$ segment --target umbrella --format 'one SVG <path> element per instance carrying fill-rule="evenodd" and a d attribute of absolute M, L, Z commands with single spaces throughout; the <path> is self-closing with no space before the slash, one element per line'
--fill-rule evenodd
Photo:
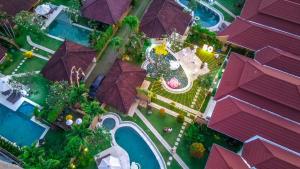
<path fill-rule="evenodd" d="M 70 119 L 66 121 L 66 125 L 68 125 L 69 126 L 73 124 L 73 120 L 70 120 Z"/>
<path fill-rule="evenodd" d="M 119 159 L 115 157 L 110 155 L 110 156 L 107 157 L 102 159 L 102 160 L 99 166 L 98 165 L 98 169 L 122 169 L 120 162 L 120 160 Z"/>
<path fill-rule="evenodd" d="M 44 4 L 40 5 L 35 9 L 35 12 L 39 15 L 45 15 L 49 13 L 51 9 L 52 8 L 48 5 Z"/>
<path fill-rule="evenodd" d="M 78 126 L 79 125 L 82 123 L 82 119 L 81 118 L 77 118 L 75 122 Z"/>

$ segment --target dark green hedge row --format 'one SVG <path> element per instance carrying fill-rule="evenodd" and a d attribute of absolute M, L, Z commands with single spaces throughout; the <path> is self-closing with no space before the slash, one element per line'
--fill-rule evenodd
<path fill-rule="evenodd" d="M 10 142 L 1 137 L 0 138 L 0 146 L 3 150 L 4 149 L 13 155 L 17 157 L 22 153 L 22 152 L 21 148 L 16 145 L 14 145 Z"/>

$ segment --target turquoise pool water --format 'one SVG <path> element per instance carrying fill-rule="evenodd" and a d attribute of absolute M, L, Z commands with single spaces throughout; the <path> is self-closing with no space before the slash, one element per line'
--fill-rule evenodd
<path fill-rule="evenodd" d="M 72 21 L 70 18 L 70 17 L 67 12 L 62 11 L 55 19 L 50 25 L 48 28 L 48 33 L 51 35 L 59 37 L 85 46 L 89 46 L 89 36 L 91 32 L 89 30 L 81 28 L 77 26 L 72 25 Z"/>
<path fill-rule="evenodd" d="M 102 124 L 104 127 L 105 128 L 109 130 L 111 130 L 115 127 L 116 123 L 116 121 L 112 118 L 108 118 L 104 119 L 104 120 Z"/>
<path fill-rule="evenodd" d="M 142 169 L 160 169 L 160 166 L 154 154 L 148 145 L 144 140 L 133 128 L 129 127 L 120 127 L 120 128 L 116 130 L 115 137 L 116 143 L 120 146 L 125 150 L 126 150 L 130 158 L 130 162 L 136 162 L 140 164 Z"/>
<path fill-rule="evenodd" d="M 218 23 L 220 19 L 219 15 L 212 10 L 208 8 L 200 3 L 196 3 L 198 4 L 195 10 L 194 11 L 194 15 L 199 17 L 201 19 L 195 22 L 198 22 L 201 26 L 206 27 L 210 27 L 214 26 Z M 187 7 L 188 7 L 189 1 L 190 0 L 179 0 L 179 2 L 180 2 Z"/>
<path fill-rule="evenodd" d="M 0 135 L 15 143 L 20 146 L 23 146 L 30 145 L 36 141 L 38 140 L 45 130 L 45 128 L 37 124 L 30 120 L 32 116 L 34 108 L 34 106 L 26 102 L 24 102 L 16 112 L 15 112 L 0 104 Z"/>

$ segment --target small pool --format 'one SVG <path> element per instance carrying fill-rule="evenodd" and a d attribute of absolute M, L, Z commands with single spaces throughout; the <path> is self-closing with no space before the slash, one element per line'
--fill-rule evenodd
<path fill-rule="evenodd" d="M 68 13 L 64 11 L 62 11 L 55 19 L 50 25 L 48 28 L 48 33 L 51 35 L 65 39 L 85 46 L 89 46 L 89 36 L 91 32 L 91 31 L 74 25 L 73 26 L 72 21 Z"/>
<path fill-rule="evenodd" d="M 139 163 L 142 169 L 160 169 L 160 166 L 158 161 L 157 160 L 155 155 L 150 148 L 143 138 L 141 137 L 137 131 L 135 131 L 132 127 L 124 126 L 126 127 L 121 127 L 116 130 L 115 135 L 115 139 L 118 145 L 122 147 L 128 154 L 130 158 L 130 162 L 134 162 Z"/>
<path fill-rule="evenodd" d="M 200 24 L 202 26 L 208 28 L 208 27 L 212 27 L 218 24 L 220 20 L 220 16 L 214 11 L 211 9 L 210 9 L 202 4 L 198 2 L 197 5 L 196 9 L 194 11 L 194 16 L 199 18 L 198 22 L 197 20 L 196 22 Z M 181 3 L 187 7 L 188 7 L 189 1 L 190 0 L 177 0 Z"/>
<path fill-rule="evenodd" d="M 112 130 L 116 125 L 116 121 L 112 118 L 107 118 L 105 119 L 104 119 L 102 123 L 103 127 L 109 130 Z"/>
<path fill-rule="evenodd" d="M 16 112 L 0 104 L 0 135 L 13 142 L 20 146 L 26 146 L 30 145 L 39 139 L 42 134 L 44 133 L 45 129 L 45 128 L 41 126 L 30 120 L 32 116 L 34 108 L 34 106 L 26 102 L 24 102 Z"/>

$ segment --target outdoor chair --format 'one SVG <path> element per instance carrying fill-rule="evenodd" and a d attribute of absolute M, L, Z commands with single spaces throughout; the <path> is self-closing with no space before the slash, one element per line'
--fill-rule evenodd
<path fill-rule="evenodd" d="M 4 96 L 8 96 L 11 92 L 11 89 L 8 89 L 8 90 L 1 92 Z"/>
<path fill-rule="evenodd" d="M 11 102 L 13 104 L 17 102 L 21 97 L 21 93 L 14 90 L 11 95 L 7 98 L 7 101 Z"/>

